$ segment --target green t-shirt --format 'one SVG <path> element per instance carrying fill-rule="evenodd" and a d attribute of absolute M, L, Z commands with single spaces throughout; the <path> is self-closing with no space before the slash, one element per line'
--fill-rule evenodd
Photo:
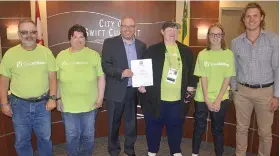
<path fill-rule="evenodd" d="M 235 76 L 234 57 L 233 52 L 229 49 L 218 51 L 203 49 L 198 55 L 194 73 L 194 75 L 201 77 L 207 77 L 208 81 L 208 98 L 210 102 L 214 102 L 216 99 L 219 93 L 223 83 L 224 79 L 224 78 L 228 77 Z M 204 102 L 204 100 L 202 88 L 201 83 L 201 79 L 199 79 L 199 84 L 198 82 L 195 100 L 199 102 Z M 229 98 L 229 86 L 226 92 L 223 97 L 223 101 L 224 100 Z"/>
<path fill-rule="evenodd" d="M 97 77 L 104 75 L 101 64 L 101 59 L 99 54 L 95 51 L 85 47 L 81 51 L 77 52 L 70 52 L 69 49 L 64 50 L 59 53 L 56 59 L 57 69 L 57 74 L 59 85 L 62 103 L 63 103 L 64 111 L 65 112 L 75 113 L 88 112 L 96 108 L 94 105 L 98 97 L 98 82 Z"/>
<path fill-rule="evenodd" d="M 166 101 L 177 101 L 181 99 L 181 91 L 182 71 L 182 63 L 180 54 L 177 45 L 173 45 L 175 46 L 166 46 L 165 58 L 164 63 L 162 75 L 161 84 L 161 100 Z M 177 72 L 177 77 L 175 83 L 175 84 L 167 82 L 166 80 L 167 78 L 169 68 L 170 69 L 175 69 L 178 73 Z"/>
<path fill-rule="evenodd" d="M 45 93 L 49 90 L 49 72 L 56 71 L 55 59 L 51 51 L 47 48 L 43 46 L 38 44 L 34 50 L 28 51 L 22 48 L 20 44 L 16 46 L 9 49 L 5 54 L 1 63 L 0 68 L 0 74 L 10 78 L 11 80 L 10 85 L 10 89 L 13 94 L 19 97 L 23 98 L 27 98 L 38 97 Z"/>

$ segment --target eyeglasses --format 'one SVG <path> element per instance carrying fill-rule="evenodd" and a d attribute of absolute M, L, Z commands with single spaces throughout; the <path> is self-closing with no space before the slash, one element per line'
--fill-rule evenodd
<path fill-rule="evenodd" d="M 30 31 L 23 30 L 18 32 L 22 35 L 26 35 L 28 34 L 32 35 L 36 35 L 37 33 L 37 31 L 36 30 Z"/>
<path fill-rule="evenodd" d="M 214 34 L 216 33 L 210 33 L 209 36 L 215 38 L 213 37 L 218 38 L 224 37 L 222 36 L 224 35 L 220 33 Z"/>
<path fill-rule="evenodd" d="M 125 25 L 121 25 L 121 27 L 123 27 L 125 29 L 134 29 L 135 27 L 135 25 L 131 25 L 129 26 Z"/>

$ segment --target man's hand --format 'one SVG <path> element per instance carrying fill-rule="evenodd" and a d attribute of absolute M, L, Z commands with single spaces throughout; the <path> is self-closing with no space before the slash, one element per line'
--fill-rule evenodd
<path fill-rule="evenodd" d="M 271 111 L 276 111 L 279 107 L 279 99 L 275 97 L 273 97 L 270 103 L 271 103 Z"/>
<path fill-rule="evenodd" d="M 51 99 L 49 99 L 46 105 L 46 110 L 49 111 L 53 110 L 56 106 L 56 101 Z"/>
<path fill-rule="evenodd" d="M 139 92 L 141 93 L 145 93 L 146 91 L 145 87 L 144 86 L 140 86 L 138 89 Z"/>
<path fill-rule="evenodd" d="M 96 108 L 101 108 L 103 103 L 103 99 L 97 99 L 96 103 L 95 104 Z"/>
<path fill-rule="evenodd" d="M 12 117 L 12 110 L 10 104 L 2 104 L 1 109 L 2 109 L 2 113 L 10 117 Z"/>
<path fill-rule="evenodd" d="M 128 77 L 132 77 L 133 76 L 133 72 L 129 69 L 125 69 L 122 73 L 122 78 Z"/>

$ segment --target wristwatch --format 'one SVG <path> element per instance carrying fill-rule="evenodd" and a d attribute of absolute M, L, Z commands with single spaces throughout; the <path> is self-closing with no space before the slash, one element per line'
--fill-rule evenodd
<path fill-rule="evenodd" d="M 50 95 L 49 98 L 50 99 L 52 100 L 56 100 L 56 95 Z"/>

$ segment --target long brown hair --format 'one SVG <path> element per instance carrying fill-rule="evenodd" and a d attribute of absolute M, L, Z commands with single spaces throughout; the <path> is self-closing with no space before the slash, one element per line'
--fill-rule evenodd
<path fill-rule="evenodd" d="M 244 21 L 243 21 L 245 17 L 245 15 L 248 9 L 255 8 L 257 8 L 260 12 L 260 13 L 263 18 L 263 19 L 260 23 L 260 27 L 263 29 L 265 29 L 265 13 L 261 6 L 257 3 L 255 2 L 252 2 L 248 3 L 245 7 L 241 16 L 240 20 L 244 27 L 245 28 L 246 28 L 245 25 Z"/>
<path fill-rule="evenodd" d="M 224 51 L 225 50 L 227 49 L 224 37 L 225 35 L 224 29 L 222 25 L 219 23 L 214 23 L 216 24 L 212 24 L 208 29 L 207 38 L 207 44 L 206 46 L 207 50 L 211 50 L 211 44 L 209 35 L 211 30 L 211 28 L 216 27 L 220 28 L 222 32 L 221 45 L 221 47 Z"/>

